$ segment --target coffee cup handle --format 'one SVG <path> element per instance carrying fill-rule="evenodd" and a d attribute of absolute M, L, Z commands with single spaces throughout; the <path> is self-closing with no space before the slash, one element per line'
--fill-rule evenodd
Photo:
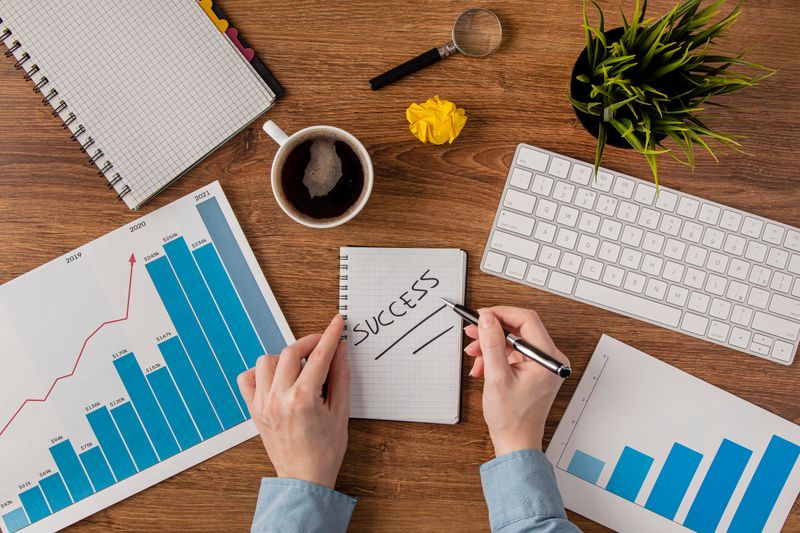
<path fill-rule="evenodd" d="M 285 144 L 289 137 L 276 123 L 271 120 L 267 120 L 263 125 L 263 129 L 275 142 L 281 146 Z"/>

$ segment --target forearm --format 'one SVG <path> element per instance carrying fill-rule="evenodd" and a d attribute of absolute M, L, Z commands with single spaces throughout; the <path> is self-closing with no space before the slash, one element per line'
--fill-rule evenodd
<path fill-rule="evenodd" d="M 568 520 L 556 482 L 552 466 L 542 452 L 535 450 L 522 450 L 506 454 L 486 463 L 481 466 L 481 476 L 483 489 L 489 512 L 492 531 L 505 533 L 518 532 L 562 533 L 581 531 Z"/>
<path fill-rule="evenodd" d="M 355 499 L 334 490 L 310 482 L 289 478 L 263 478 L 251 531 L 257 533 L 345 532 L 356 503 Z"/>

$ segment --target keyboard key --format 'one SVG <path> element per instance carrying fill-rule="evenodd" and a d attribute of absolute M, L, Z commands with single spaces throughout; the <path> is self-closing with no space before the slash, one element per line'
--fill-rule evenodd
<path fill-rule="evenodd" d="M 600 190 L 604 192 L 609 192 L 611 189 L 614 177 L 611 173 L 604 171 L 599 171 L 596 177 L 592 180 L 591 187 Z"/>
<path fill-rule="evenodd" d="M 769 347 L 773 345 L 773 338 L 765 336 L 761 334 L 754 334 L 752 341 L 759 344 Z"/>
<path fill-rule="evenodd" d="M 800 252 L 800 232 L 793 230 L 789 230 L 786 237 L 784 242 L 784 246 L 792 250 Z"/>
<path fill-rule="evenodd" d="M 532 177 L 532 173 L 526 170 L 518 168 L 514 168 L 511 175 L 510 180 L 510 184 L 515 187 L 522 189 L 527 190 L 530 185 Z"/>
<path fill-rule="evenodd" d="M 786 317 L 797 320 L 800 320 L 800 300 L 786 297 L 781 295 L 775 294 L 772 297 L 769 307 L 770 312 Z"/>
<path fill-rule="evenodd" d="M 761 262 L 765 259 L 767 251 L 767 246 L 759 242 L 754 241 L 750 241 L 747 246 L 745 254 L 745 258 L 746 258 L 752 261 Z"/>
<path fill-rule="evenodd" d="M 588 185 L 592 177 L 593 173 L 593 169 L 586 165 L 576 163 L 573 166 L 569 179 L 570 181 L 578 183 L 582 185 Z"/>
<path fill-rule="evenodd" d="M 638 224 L 645 227 L 649 229 L 657 229 L 661 214 L 660 212 L 652 209 L 647 208 L 643 208 L 641 211 Z"/>
<path fill-rule="evenodd" d="M 559 228 L 555 242 L 559 246 L 572 250 L 575 246 L 577 242 L 578 235 L 575 231 L 564 228 Z"/>
<path fill-rule="evenodd" d="M 742 283 L 735 281 L 731 281 L 727 292 L 725 296 L 729 299 L 740 303 L 745 301 L 749 287 Z"/>
<path fill-rule="evenodd" d="M 727 256 L 713 251 L 709 254 L 709 258 L 706 264 L 706 268 L 717 273 L 724 274 L 728 265 L 729 260 Z M 748 265 L 746 263 L 739 261 L 745 265 Z M 738 279 L 745 279 L 743 277 Z"/>
<path fill-rule="evenodd" d="M 556 230 L 556 226 L 545 222 L 539 222 L 536 226 L 534 234 L 534 238 L 539 241 L 545 242 L 552 243 L 555 237 Z"/>
<path fill-rule="evenodd" d="M 730 329 L 729 325 L 716 321 L 712 321 L 708 331 L 707 336 L 712 339 L 722 342 L 724 342 L 727 340 L 727 336 Z"/>
<path fill-rule="evenodd" d="M 685 260 L 688 263 L 696 266 L 703 267 L 706 261 L 707 251 L 704 249 L 694 245 L 689 245 L 686 255 Z"/>
<path fill-rule="evenodd" d="M 620 204 L 617 214 L 617 218 L 626 222 L 633 223 L 636 221 L 638 215 L 639 207 L 633 203 L 622 201 Z"/>
<path fill-rule="evenodd" d="M 565 225 L 571 227 L 575 227 L 577 223 L 579 214 L 578 210 L 569 206 L 561 206 L 559 209 L 556 221 L 560 224 Z"/>
<path fill-rule="evenodd" d="M 581 253 L 590 256 L 595 256 L 597 252 L 599 245 L 600 241 L 596 238 L 584 234 L 580 236 L 578 241 L 576 250 Z"/>
<path fill-rule="evenodd" d="M 635 270 L 638 269 L 641 262 L 642 254 L 641 252 L 628 248 L 624 248 L 620 262 L 621 266 Z"/>
<path fill-rule="evenodd" d="M 535 260 L 539 245 L 538 243 L 496 230 L 493 234 L 490 243 L 491 248 L 531 260 Z"/>
<path fill-rule="evenodd" d="M 642 271 L 648 274 L 655 276 L 659 276 L 663 263 L 663 259 L 647 254 L 644 258 L 641 268 Z"/>
<path fill-rule="evenodd" d="M 682 222 L 680 218 L 669 215 L 664 215 L 662 218 L 660 228 L 660 232 L 665 233 L 672 236 L 676 236 L 679 234 L 680 228 Z"/>
<path fill-rule="evenodd" d="M 629 272 L 626 276 L 623 289 L 637 293 L 642 293 L 644 289 L 646 277 L 634 272 Z"/>
<path fill-rule="evenodd" d="M 731 262 L 730 268 L 728 270 L 728 274 L 732 277 L 742 280 L 746 279 L 748 275 L 750 267 L 750 264 L 739 259 L 733 258 Z"/>
<path fill-rule="evenodd" d="M 748 347 L 751 335 L 751 332 L 734 326 L 729 341 L 730 345 L 736 346 L 740 348 L 746 348 Z"/>
<path fill-rule="evenodd" d="M 770 248 L 767 255 L 766 264 L 775 268 L 779 269 L 783 269 L 786 265 L 788 258 L 789 254 L 785 250 L 774 248 Z"/>
<path fill-rule="evenodd" d="M 686 218 L 694 219 L 698 211 L 699 207 L 699 203 L 697 200 L 687 197 L 681 197 L 678 203 L 677 210 L 678 214 Z"/>
<path fill-rule="evenodd" d="M 619 176 L 614 183 L 613 191 L 613 195 L 623 197 L 629 199 L 633 196 L 635 182 L 633 180 Z"/>
<path fill-rule="evenodd" d="M 687 271 L 684 281 L 685 284 L 693 288 L 702 289 L 704 281 L 705 281 L 706 273 L 697 269 L 689 267 Z"/>
<path fill-rule="evenodd" d="M 612 217 L 614 216 L 619 200 L 615 198 L 604 195 L 600 195 L 598 200 L 597 205 L 595 210 L 600 213 L 607 216 Z"/>
<path fill-rule="evenodd" d="M 612 265 L 608 265 L 605 269 L 603 276 L 603 282 L 607 284 L 616 286 L 617 287 L 621 286 L 624 275 L 624 270 Z"/>
<path fill-rule="evenodd" d="M 560 250 L 547 246 L 542 246 L 540 255 L 539 256 L 538 262 L 545 265 L 553 267 L 557 266 L 560 255 Z"/>
<path fill-rule="evenodd" d="M 709 314 L 714 317 L 724 320 L 727 320 L 732 308 L 732 304 L 728 301 L 717 298 L 714 298 L 711 303 L 711 306 L 709 310 Z"/>
<path fill-rule="evenodd" d="M 556 215 L 557 207 L 556 203 L 546 199 L 540 199 L 536 208 L 536 217 L 541 218 L 548 220 L 554 220 Z"/>
<path fill-rule="evenodd" d="M 709 321 L 707 318 L 686 312 L 684 316 L 681 325 L 681 329 L 699 335 L 704 335 L 706 331 Z"/>
<path fill-rule="evenodd" d="M 723 249 L 726 253 L 738 256 L 741 256 L 744 252 L 746 241 L 745 239 L 737 235 L 729 234 L 725 242 Z"/>
<path fill-rule="evenodd" d="M 600 248 L 598 257 L 603 260 L 612 263 L 616 263 L 621 247 L 616 244 L 604 241 L 600 246 Z"/>
<path fill-rule="evenodd" d="M 778 245 L 782 243 L 785 232 L 784 228 L 771 223 L 768 223 L 765 228 L 763 236 L 763 240 L 770 243 Z"/>
<path fill-rule="evenodd" d="M 593 234 L 597 233 L 600 224 L 601 218 L 597 215 L 587 212 L 583 212 L 580 217 L 579 225 L 578 226 L 580 230 L 589 233 Z"/>
<path fill-rule="evenodd" d="M 540 286 L 544 286 L 547 276 L 549 272 L 546 268 L 536 265 L 531 265 L 529 269 L 526 281 Z"/>
<path fill-rule="evenodd" d="M 675 193 L 670 192 L 662 188 L 659 192 L 656 199 L 656 207 L 664 211 L 673 212 L 677 203 L 678 197 Z"/>
<path fill-rule="evenodd" d="M 505 210 L 501 210 L 497 223 L 498 227 L 521 234 L 526 236 L 530 236 L 533 230 L 534 223 L 534 219 L 515 213 Z"/>
<path fill-rule="evenodd" d="M 642 248 L 647 251 L 659 254 L 663 248 L 664 243 L 665 239 L 662 235 L 650 232 L 647 232 L 644 237 L 642 245 Z"/>
<path fill-rule="evenodd" d="M 531 188 L 532 192 L 533 192 L 542 196 L 549 196 L 553 186 L 554 180 L 551 178 L 541 175 L 536 175 Z"/>
<path fill-rule="evenodd" d="M 790 276 L 781 272 L 775 272 L 773 276 L 770 284 L 770 288 L 775 291 L 786 293 L 789 293 L 792 283 L 793 278 Z"/>
<path fill-rule="evenodd" d="M 730 231 L 738 231 L 743 217 L 739 214 L 729 210 L 725 210 L 722 215 L 720 223 L 721 227 Z"/>
<path fill-rule="evenodd" d="M 644 183 L 639 183 L 636 188 L 634 195 L 634 199 L 636 202 L 650 206 L 652 205 L 655 199 L 656 191 L 655 187 Z"/>
<path fill-rule="evenodd" d="M 651 321 L 672 327 L 676 327 L 680 319 L 681 313 L 678 309 L 638 296 L 627 293 L 584 280 L 579 280 L 575 293 L 575 297 L 615 309 L 622 313 L 629 314 Z"/>
<path fill-rule="evenodd" d="M 550 163 L 549 174 L 556 177 L 561 178 L 566 178 L 568 175 L 570 167 L 570 162 L 564 159 L 557 157 L 553 157 Z"/>
<path fill-rule="evenodd" d="M 750 346 L 750 350 L 756 353 L 763 355 L 767 355 L 769 352 L 769 347 L 753 342 L 752 342 Z"/>
<path fill-rule="evenodd" d="M 681 233 L 681 237 L 686 240 L 697 243 L 701 242 L 700 241 L 703 230 L 703 226 L 697 223 L 690 221 L 686 221 L 684 224 L 683 229 Z"/>
<path fill-rule="evenodd" d="M 800 298 L 800 278 L 799 278 L 795 280 L 792 290 L 792 295 L 796 297 Z"/>
<path fill-rule="evenodd" d="M 718 250 L 722 248 L 723 242 L 725 235 L 723 232 L 715 228 L 706 228 L 704 233 L 702 243 L 706 246 Z"/>
<path fill-rule="evenodd" d="M 667 261 L 664 270 L 663 277 L 671 281 L 677 282 L 681 282 L 683 275 L 684 270 L 684 266 L 680 264 L 671 261 Z"/>
<path fill-rule="evenodd" d="M 505 264 L 505 256 L 491 251 L 487 253 L 484 263 L 484 267 L 492 272 L 501 273 Z"/>
<path fill-rule="evenodd" d="M 700 221 L 710 225 L 715 226 L 719 219 L 721 211 L 719 207 L 709 204 L 705 203 L 701 206 L 698 218 Z"/>
<path fill-rule="evenodd" d="M 735 305 L 732 312 L 730 320 L 734 323 L 744 326 L 749 326 L 752 319 L 753 310 L 739 305 Z"/>
<path fill-rule="evenodd" d="M 526 271 L 527 267 L 527 263 L 518 259 L 513 258 L 509 258 L 508 263 L 506 267 L 506 274 L 512 277 L 520 280 L 524 278 Z"/>
<path fill-rule="evenodd" d="M 504 202 L 504 206 L 507 207 L 530 214 L 532 214 L 535 203 L 536 197 L 531 195 L 520 192 L 515 190 L 509 189 L 506 194 Z"/>
<path fill-rule="evenodd" d="M 711 300 L 709 296 L 698 292 L 693 291 L 690 295 L 687 307 L 690 309 L 699 313 L 706 313 Z"/>
<path fill-rule="evenodd" d="M 664 250 L 664 255 L 670 258 L 677 260 L 682 260 L 686 247 L 686 243 L 672 239 L 667 239 L 666 246 Z"/>
<path fill-rule="evenodd" d="M 547 154 L 530 148 L 520 146 L 516 160 L 519 165 L 538 171 L 543 172 L 546 170 L 549 157 Z"/>
<path fill-rule="evenodd" d="M 791 258 L 789 262 L 788 269 L 791 273 L 800 275 L 800 255 L 796 254 L 792 254 Z"/>
<path fill-rule="evenodd" d="M 579 188 L 575 197 L 574 204 L 576 206 L 586 210 L 591 210 L 597 197 L 598 196 L 596 192 L 583 188 Z"/>
<path fill-rule="evenodd" d="M 548 283 L 548 287 L 553 290 L 567 294 L 571 294 L 576 280 L 574 277 L 555 271 L 550 274 L 550 279 Z"/>
<path fill-rule="evenodd" d="M 754 286 L 751 290 L 747 301 L 748 305 L 762 309 L 766 308 L 770 293 L 764 290 Z"/>
<path fill-rule="evenodd" d="M 775 316 L 759 311 L 755 312 L 752 324 L 752 328 L 777 337 L 793 342 L 797 341 L 800 330 L 800 324 L 780 317 Z"/>
<path fill-rule="evenodd" d="M 645 294 L 649 297 L 660 300 L 663 300 L 665 297 L 667 289 L 667 284 L 660 280 L 652 278 L 648 280 L 647 285 L 645 290 Z"/>
<path fill-rule="evenodd" d="M 635 227 L 626 225 L 623 230 L 621 240 L 626 245 L 638 247 L 640 244 L 644 233 L 642 229 Z"/>
<path fill-rule="evenodd" d="M 580 269 L 581 257 L 577 255 L 567 252 L 562 254 L 560 269 L 574 274 L 578 273 Z"/>
<path fill-rule="evenodd" d="M 772 351 L 771 356 L 776 359 L 787 362 L 791 360 L 791 359 L 794 354 L 794 349 L 793 345 L 786 343 L 782 341 L 776 341 L 773 347 Z"/>
<path fill-rule="evenodd" d="M 595 280 L 600 280 L 603 265 L 599 262 L 592 259 L 585 259 L 583 267 L 581 273 L 582 276 Z"/>
<path fill-rule="evenodd" d="M 685 305 L 688 298 L 689 291 L 682 287 L 675 285 L 671 285 L 668 292 L 667 297 L 667 301 L 672 304 L 682 307 Z"/>
<path fill-rule="evenodd" d="M 553 193 L 552 198 L 561 202 L 567 203 L 571 203 L 575 190 L 575 186 L 567 182 L 559 181 L 555 186 Z"/>
<path fill-rule="evenodd" d="M 705 289 L 706 292 L 719 296 L 724 295 L 727 284 L 727 279 L 721 277 L 714 274 L 710 274 L 706 282 Z"/>
<path fill-rule="evenodd" d="M 600 231 L 601 236 L 610 240 L 617 240 L 619 237 L 622 228 L 622 224 L 617 221 L 609 219 L 604 219 L 601 224 Z"/>
<path fill-rule="evenodd" d="M 768 282 L 771 274 L 770 270 L 764 267 L 757 265 L 753 265 L 750 275 L 748 279 L 751 283 L 764 287 L 768 286 Z"/>
<path fill-rule="evenodd" d="M 744 221 L 742 225 L 741 231 L 744 235 L 755 238 L 759 238 L 764 224 L 762 221 L 751 217 L 745 217 Z"/>

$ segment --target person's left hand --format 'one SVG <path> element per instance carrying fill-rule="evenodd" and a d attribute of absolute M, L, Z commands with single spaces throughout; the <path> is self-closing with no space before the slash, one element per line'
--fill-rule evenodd
<path fill-rule="evenodd" d="M 279 477 L 290 477 L 333 488 L 347 447 L 349 410 L 349 384 L 350 378 L 346 343 L 339 341 L 345 323 L 341 316 L 337 314 L 323 334 L 308 335 L 285 348 L 279 357 L 266 355 L 259 358 L 255 367 L 241 374 L 238 379 L 240 389 L 261 436 L 269 457 Z M 322 397 L 322 388 L 327 379 L 327 395 Z M 307 357 L 307 363 L 302 367 L 301 360 Z"/>

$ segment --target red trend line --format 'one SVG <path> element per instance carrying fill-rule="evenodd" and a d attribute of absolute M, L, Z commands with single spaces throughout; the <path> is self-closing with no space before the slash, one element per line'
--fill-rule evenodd
<path fill-rule="evenodd" d="M 44 402 L 48 399 L 58 382 L 74 375 L 80 362 L 86 347 L 90 339 L 101 330 L 104 326 L 128 320 L 130 305 L 132 284 L 133 268 L 136 261 L 134 254 L 129 257 L 130 268 L 129 281 L 126 302 L 126 308 L 124 317 L 119 318 L 106 321 L 102 323 L 84 339 L 82 346 L 75 362 L 70 372 L 56 378 L 45 395 L 41 398 L 31 398 L 24 400 L 16 411 L 0 431 L 0 437 L 5 432 L 14 420 L 28 403 L 40 402 Z"/>

